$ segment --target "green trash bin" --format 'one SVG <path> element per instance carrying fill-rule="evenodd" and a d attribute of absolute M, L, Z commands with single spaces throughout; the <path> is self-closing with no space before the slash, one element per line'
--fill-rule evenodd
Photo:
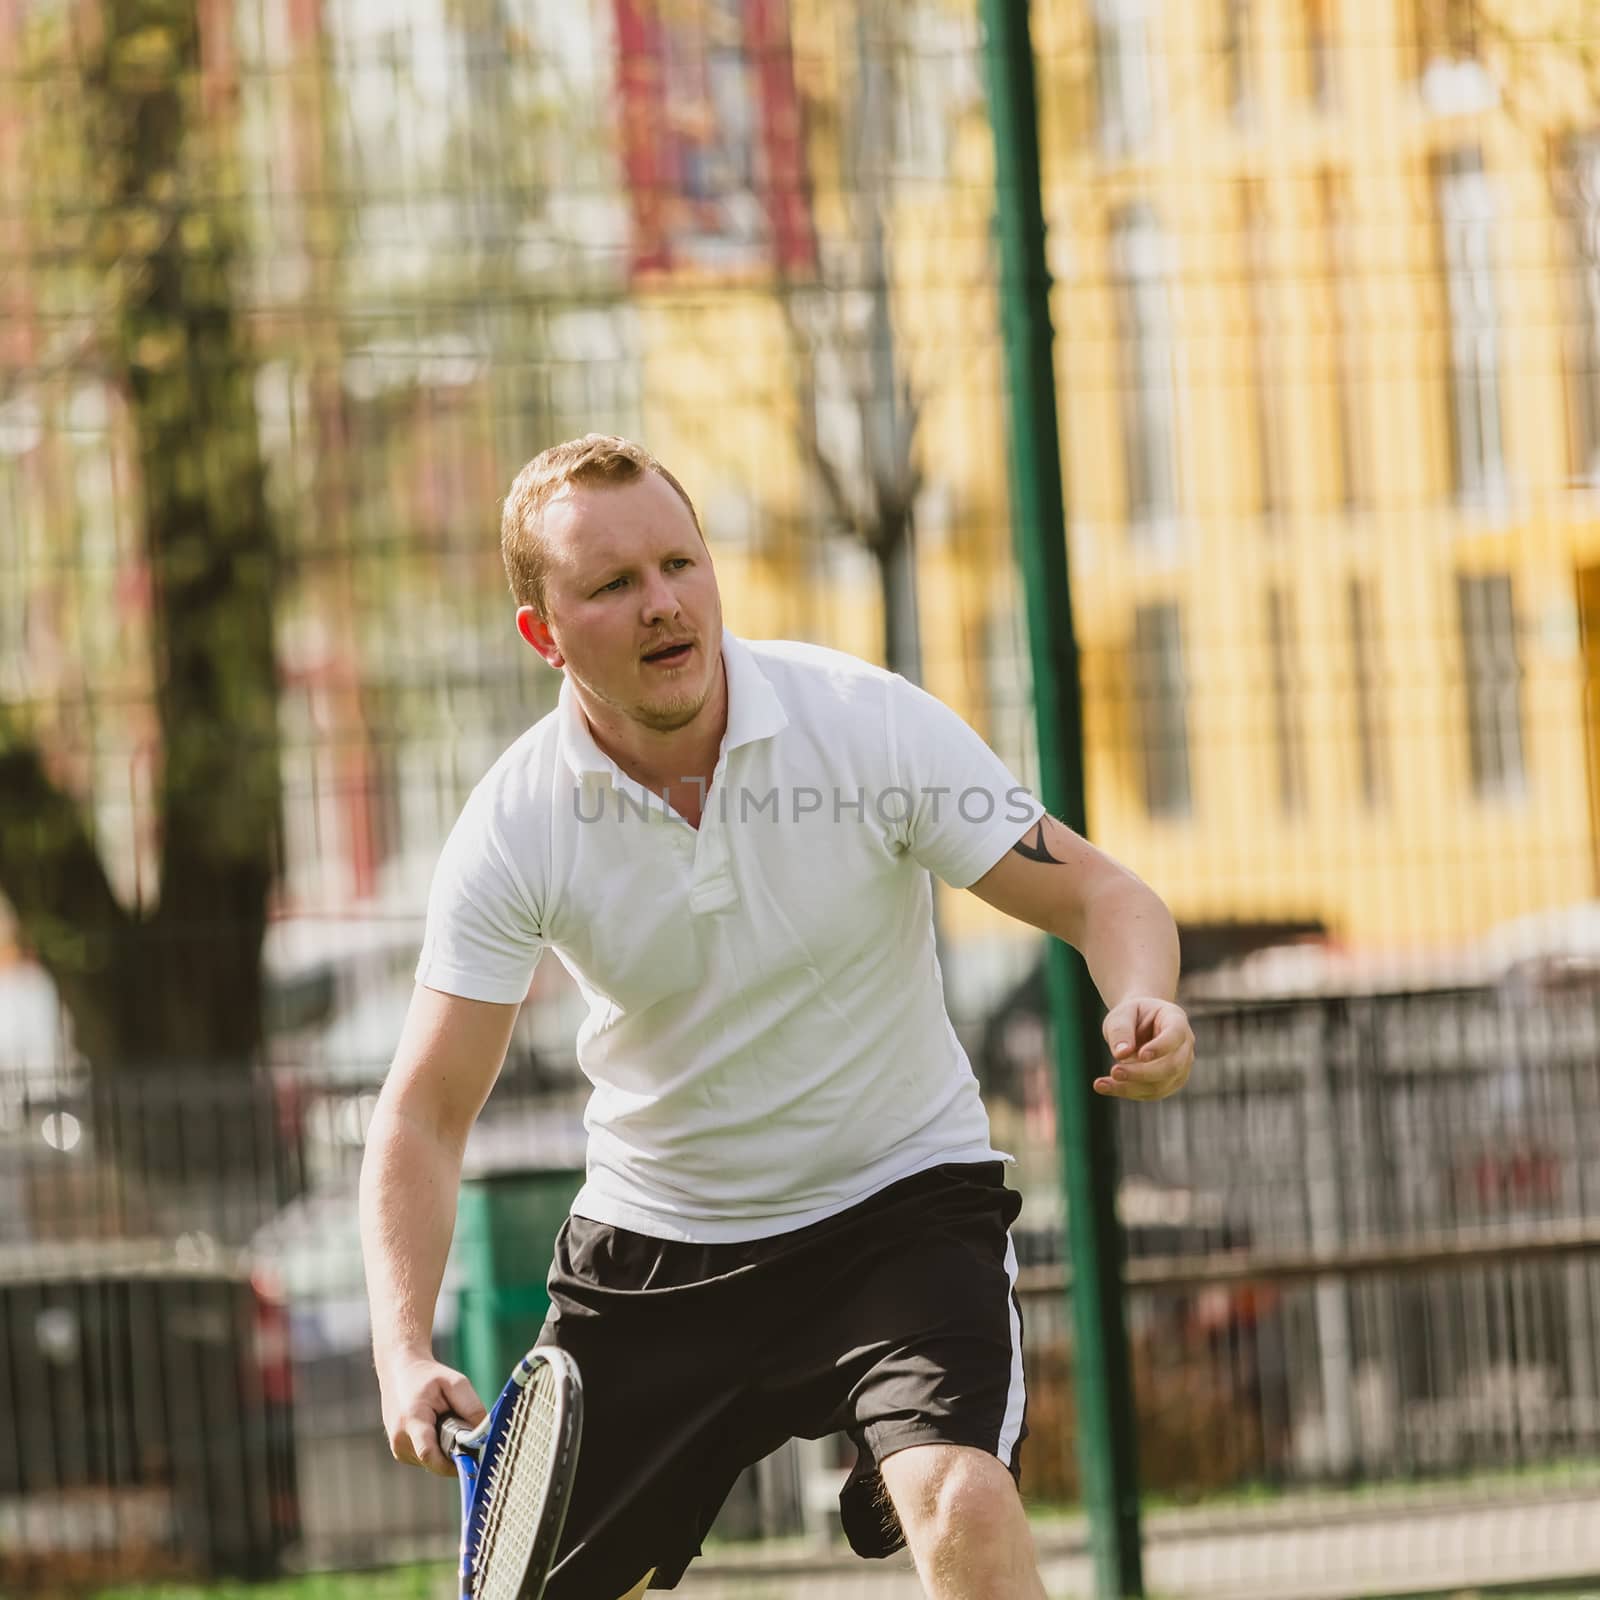
<path fill-rule="evenodd" d="M 546 1283 L 557 1234 L 586 1175 L 580 1167 L 546 1167 L 492 1170 L 463 1180 L 459 1197 L 456 1240 L 462 1285 L 458 1296 L 457 1361 L 486 1404 L 492 1403 L 515 1363 L 535 1341 L 549 1306 Z"/>

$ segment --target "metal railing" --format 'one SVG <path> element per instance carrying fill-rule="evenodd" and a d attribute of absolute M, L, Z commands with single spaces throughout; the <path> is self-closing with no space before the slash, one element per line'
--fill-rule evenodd
<path fill-rule="evenodd" d="M 1197 1008 L 1202 1067 L 1183 1096 L 1123 1114 L 1126 1276 L 1144 1490 L 1155 1504 L 1297 1503 L 1352 1486 L 1555 1499 L 1592 1480 L 1600 1457 L 1600 1059 L 1594 998 L 1499 989 L 1345 997 Z M 152 1562 L 356 1564 L 448 1550 L 455 1508 L 434 1482 L 388 1461 L 370 1363 L 353 1189 L 374 1083 L 283 1068 L 196 1101 L 190 1117 L 256 1130 L 257 1163 L 146 1171 L 140 1144 L 108 1150 L 88 1083 L 9 1094 L 0 1175 L 10 1192 L 0 1270 L 10 1392 L 44 1385 L 99 1449 L 42 1457 L 14 1425 L 0 1430 L 1 1500 L 39 1539 L 95 1544 L 72 1500 L 98 1495 L 103 1521 L 136 1530 Z M 1039 1512 L 1075 1504 L 1068 1268 L 1048 1150 L 1020 1151 L 1024 1212 L 1016 1228 L 1031 1400 L 1023 1488 Z M 227 1539 L 195 1538 L 206 1509 L 178 1494 L 174 1464 L 199 1423 L 169 1389 L 145 1395 L 130 1364 L 161 1340 L 168 1365 L 201 1347 L 239 1368 L 235 1387 L 213 1397 L 203 1433 L 256 1508 Z M 827 1534 L 829 1495 L 849 1451 L 840 1440 L 786 1456 L 746 1475 L 722 1520 L 729 1536 Z M 490 1143 L 549 1139 L 577 1118 L 573 1095 L 514 1067 L 492 1096 L 477 1135 Z M 455 1279 L 448 1277 L 437 1330 L 441 1352 L 453 1348 Z M 172 1113 L 173 1085 L 156 1083 L 146 1110 Z M 97 1385 L 96 1373 L 126 1372 L 126 1393 Z M 152 1309 L 144 1333 L 128 1306 L 141 1294 Z M 991 1099 L 1002 1127 L 1013 1105 L 1002 1092 Z"/>

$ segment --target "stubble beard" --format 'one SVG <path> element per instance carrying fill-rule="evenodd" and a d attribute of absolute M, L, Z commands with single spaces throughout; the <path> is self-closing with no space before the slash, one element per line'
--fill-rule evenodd
<path fill-rule="evenodd" d="M 683 690 L 672 692 L 665 699 L 628 701 L 618 696 L 607 693 L 586 679 L 578 679 L 589 693 L 621 716 L 654 733 L 673 733 L 690 724 L 709 701 L 715 686 L 714 679 L 698 692 Z"/>
<path fill-rule="evenodd" d="M 717 685 L 715 667 L 700 689 L 663 686 L 663 698 L 629 700 L 620 695 L 607 692 L 591 679 L 578 673 L 569 660 L 565 669 L 590 695 L 622 717 L 654 733 L 673 733 L 688 725 L 698 716 L 712 697 Z"/>
<path fill-rule="evenodd" d="M 632 710 L 634 719 L 654 732 L 674 732 L 691 723 L 710 699 L 711 689 L 709 685 L 697 695 L 681 693 L 666 701 L 642 704 Z"/>

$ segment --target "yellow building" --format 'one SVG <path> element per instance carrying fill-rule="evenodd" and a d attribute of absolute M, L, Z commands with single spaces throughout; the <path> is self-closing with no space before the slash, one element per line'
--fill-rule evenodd
<path fill-rule="evenodd" d="M 1573 6 L 1481 6 L 1306 0 L 1165 7 L 1099 0 L 1042 10 L 1050 214 L 1067 254 L 1056 304 L 1096 833 L 1164 885 L 1185 916 L 1316 916 L 1342 939 L 1367 946 L 1457 940 L 1500 920 L 1593 895 L 1595 865 L 1578 576 L 1600 558 L 1593 478 L 1595 263 L 1575 249 L 1600 217 L 1589 131 L 1600 125 L 1600 82 L 1569 78 Z"/>
<path fill-rule="evenodd" d="M 1447 0 L 1044 0 L 1034 5 L 1076 627 L 1084 653 L 1090 831 L 1157 885 L 1183 921 L 1316 919 L 1338 940 L 1368 948 L 1451 944 L 1503 920 L 1595 895 L 1600 664 L 1600 78 L 1572 43 L 1586 10 L 1577 0 L 1474 6 Z M 1024 766 L 1026 685 L 1008 565 L 1002 375 L 989 228 L 992 172 L 971 8 L 927 0 L 879 50 L 895 81 L 883 185 L 896 366 L 921 404 L 914 445 L 924 681 Z M 799 445 L 808 426 L 833 439 L 847 469 L 862 463 L 827 413 L 863 383 L 837 325 L 795 342 L 793 273 L 666 272 L 640 285 L 645 432 L 705 499 L 735 626 L 750 634 L 801 634 L 874 656 L 882 646 L 876 571 L 857 545 L 815 535 L 826 501 Z M 842 238 L 861 284 L 860 172 L 844 159 L 863 110 L 858 34 L 818 0 L 795 0 L 794 56 L 823 278 Z M 984 910 L 959 896 L 948 913 L 955 938 L 996 931 Z"/>

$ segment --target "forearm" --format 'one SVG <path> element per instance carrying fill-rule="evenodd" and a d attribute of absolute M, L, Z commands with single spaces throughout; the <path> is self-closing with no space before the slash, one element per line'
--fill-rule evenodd
<path fill-rule="evenodd" d="M 1180 964 L 1179 941 L 1175 922 L 1162 899 L 1144 883 L 1130 874 L 1100 888 L 1086 903 L 1078 936 L 1072 941 L 1084 957 L 1094 983 L 1108 1009 L 1132 996 L 1175 1000 Z"/>
<path fill-rule="evenodd" d="M 461 1162 L 461 1150 L 380 1101 L 370 1127 L 360 1183 L 360 1220 L 375 1360 L 380 1369 L 391 1356 L 430 1353 L 432 1322 L 454 1228 Z"/>

